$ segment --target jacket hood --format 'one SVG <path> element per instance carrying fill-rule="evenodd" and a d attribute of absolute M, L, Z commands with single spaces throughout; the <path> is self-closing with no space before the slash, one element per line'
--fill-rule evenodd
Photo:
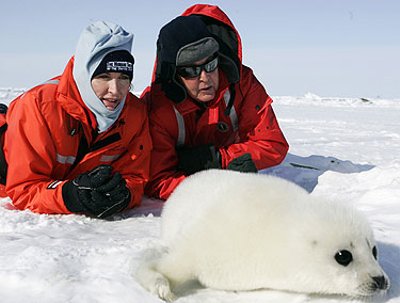
<path fill-rule="evenodd" d="M 117 120 L 124 106 L 125 100 L 123 100 L 116 109 L 112 111 L 108 110 L 95 94 L 91 86 L 91 79 L 94 72 L 102 60 L 108 53 L 119 50 L 125 50 L 131 53 L 133 38 L 133 34 L 127 32 L 120 26 L 111 22 L 97 21 L 91 24 L 85 29 L 81 33 L 77 46 L 75 54 L 75 60 L 73 70 L 73 76 L 83 101 L 88 108 L 92 111 L 96 118 L 99 131 L 104 132 Z"/>
<path fill-rule="evenodd" d="M 182 84 L 176 80 L 176 60 L 179 50 L 183 47 L 194 42 L 207 37 L 212 37 L 218 42 L 219 46 L 218 54 L 220 58 L 219 63 L 220 68 L 224 73 L 230 84 L 238 82 L 240 78 L 242 54 L 241 40 L 239 35 L 232 23 L 223 11 L 217 6 L 197 4 L 188 9 L 180 16 L 167 23 L 160 31 L 157 43 L 157 55 L 153 78 L 153 81 L 160 84 L 167 97 L 177 103 L 183 101 L 186 97 L 186 91 Z"/>
<path fill-rule="evenodd" d="M 221 53 L 232 59 L 238 67 L 240 72 L 242 61 L 242 44 L 240 36 L 232 21 L 228 17 L 217 5 L 196 4 L 188 8 L 181 16 L 197 15 L 201 16 L 204 21 L 207 25 L 207 29 L 210 31 L 220 44 L 221 49 L 222 47 Z"/>

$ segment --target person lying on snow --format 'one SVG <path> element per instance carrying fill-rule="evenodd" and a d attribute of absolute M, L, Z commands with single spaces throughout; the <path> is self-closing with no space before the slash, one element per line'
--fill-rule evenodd
<path fill-rule="evenodd" d="M 75 54 L 69 61 L 62 75 L 33 88 L 11 102 L 7 115 L 8 128 L 5 134 L 4 151 L 8 167 L 6 185 L 6 193 L 12 200 L 13 205 L 20 210 L 28 209 L 38 213 L 60 214 L 79 213 L 94 217 L 103 218 L 140 204 L 145 185 L 149 177 L 150 156 L 152 145 L 148 125 L 147 107 L 143 102 L 129 92 L 133 74 L 134 59 L 131 53 L 133 35 L 118 25 L 110 22 L 96 21 L 89 25 L 81 34 Z"/>
<path fill-rule="evenodd" d="M 184 13 L 167 24 L 160 31 L 157 43 L 157 56 L 151 85 L 144 91 L 141 97 L 149 104 L 150 110 L 149 118 L 153 147 L 149 182 L 145 190 L 147 195 L 166 200 L 171 193 L 186 176 L 208 168 L 230 169 L 245 172 L 253 172 L 279 164 L 287 154 L 288 144 L 279 126 L 271 105 L 272 101 L 249 67 L 242 64 L 242 48 L 240 36 L 232 23 L 223 11 L 217 6 L 197 4 L 187 9 Z"/>

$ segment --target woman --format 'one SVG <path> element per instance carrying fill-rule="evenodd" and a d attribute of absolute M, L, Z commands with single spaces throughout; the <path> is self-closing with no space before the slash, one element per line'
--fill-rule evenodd
<path fill-rule="evenodd" d="M 70 59 L 62 75 L 33 88 L 12 102 L 7 113 L 8 128 L 5 136 L 4 151 L 8 165 L 6 191 L 17 209 L 28 209 L 40 213 L 80 213 L 101 218 L 140 204 L 145 184 L 148 180 L 150 154 L 152 146 L 149 134 L 146 107 L 140 100 L 129 92 L 133 74 L 134 59 L 130 52 L 134 35 L 125 31 L 121 26 L 108 22 L 98 21 L 89 25 L 81 34 L 74 57 Z"/>

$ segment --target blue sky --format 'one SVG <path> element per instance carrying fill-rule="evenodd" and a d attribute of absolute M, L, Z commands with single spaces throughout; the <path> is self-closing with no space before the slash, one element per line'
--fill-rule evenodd
<path fill-rule="evenodd" d="M 242 36 L 244 63 L 250 66 L 272 96 L 284 95 L 301 96 L 309 92 L 322 96 L 343 97 L 400 98 L 400 1 L 396 0 L 258 0 L 217 0 L 203 3 L 216 4 L 226 12 Z M 61 73 L 69 57 L 73 54 L 81 30 L 93 20 L 109 20 L 118 23 L 135 34 L 133 53 L 136 58 L 134 86 L 135 91 L 142 91 L 150 80 L 155 54 L 155 45 L 159 29 L 173 18 L 179 15 L 188 7 L 199 2 L 178 0 L 141 1 L 131 0 L 109 1 L 99 0 L 16 0 L 12 1 L 1 1 L 0 8 L 2 15 L 0 19 L 0 87 L 30 87 Z"/>

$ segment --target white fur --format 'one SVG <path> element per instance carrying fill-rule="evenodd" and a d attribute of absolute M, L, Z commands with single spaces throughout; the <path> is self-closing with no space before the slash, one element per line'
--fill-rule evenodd
<path fill-rule="evenodd" d="M 147 259 L 139 269 L 138 278 L 142 285 L 161 298 L 169 301 L 174 299 L 173 288 L 194 278 L 206 287 L 227 290 L 249 290 L 267 288 L 310 293 L 341 294 L 352 296 L 360 296 L 371 295 L 379 290 L 373 288 L 372 277 L 383 276 L 389 285 L 388 278 L 372 255 L 372 249 L 375 245 L 372 231 L 366 219 L 351 207 L 314 197 L 295 184 L 276 177 L 258 174 L 246 174 L 223 170 L 207 170 L 188 177 L 173 193 L 167 202 L 162 214 L 162 237 L 166 250 Z M 338 264 L 334 257 L 337 252 L 344 249 L 352 252 L 353 260 L 348 266 Z"/>

